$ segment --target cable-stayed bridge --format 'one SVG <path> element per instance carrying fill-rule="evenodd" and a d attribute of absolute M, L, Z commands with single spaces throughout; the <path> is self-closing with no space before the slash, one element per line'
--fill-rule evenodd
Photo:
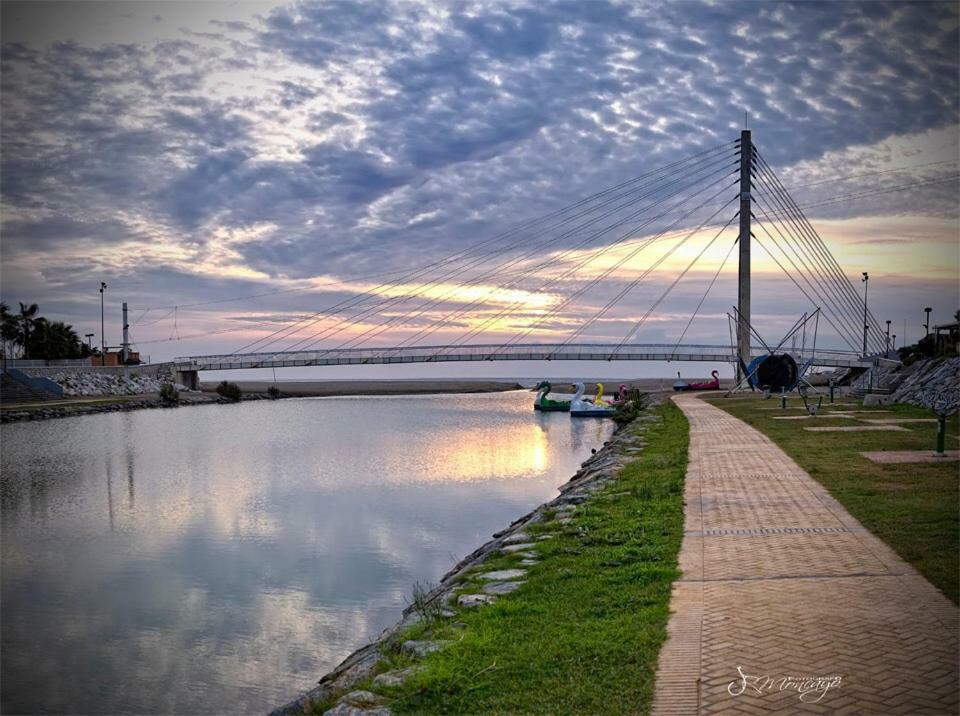
<path fill-rule="evenodd" d="M 745 365 L 760 348 L 751 345 L 751 289 L 751 251 L 762 249 L 845 347 L 795 351 L 798 364 L 862 368 L 889 354 L 888 338 L 829 248 L 744 130 L 739 139 L 697 153 L 645 173 L 547 215 L 520 224 L 458 252 L 414 268 L 337 303 L 288 321 L 273 331 L 270 321 L 246 327 L 269 331 L 229 354 L 191 356 L 174 359 L 183 376 L 199 371 L 341 365 L 380 365 L 482 361 L 709 361 Z M 713 248 L 723 256 L 675 344 L 644 343 L 639 337 L 659 308 Z M 738 257 L 736 310 L 729 345 L 706 345 L 683 342 L 735 249 Z M 616 308 L 631 305 L 630 293 L 659 279 L 668 281 L 640 315 L 627 320 L 628 330 L 616 342 L 590 340 L 590 331 L 610 322 Z M 581 308 L 587 296 L 605 292 L 603 304 Z M 507 325 L 509 337 L 492 343 L 490 333 L 502 333 Z M 531 297 L 550 297 L 531 311 Z"/>
<path fill-rule="evenodd" d="M 620 348 L 612 344 L 522 344 L 510 346 L 477 344 L 465 346 L 427 346 L 400 348 L 337 349 L 314 351 L 296 351 L 285 353 L 253 353 L 197 356 L 175 359 L 178 371 L 196 371 L 349 365 L 383 365 L 427 363 L 493 361 L 650 361 L 736 362 L 736 352 L 731 346 L 713 345 L 686 345 L 679 347 L 672 344 L 627 345 Z M 865 358 L 851 351 L 793 351 L 795 358 L 800 364 L 812 359 L 812 365 L 838 367 L 868 367 L 874 364 L 874 358 Z M 764 352 L 764 347 L 755 345 L 754 352 Z"/>

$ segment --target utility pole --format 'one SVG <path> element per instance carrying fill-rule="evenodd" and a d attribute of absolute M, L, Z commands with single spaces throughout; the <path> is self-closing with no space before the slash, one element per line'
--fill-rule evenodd
<path fill-rule="evenodd" d="M 868 295 L 868 285 L 869 277 L 868 272 L 862 272 L 862 281 L 864 284 L 864 324 L 863 347 L 863 356 L 867 357 L 867 345 L 869 325 L 868 322 L 868 309 L 867 305 Z"/>
<path fill-rule="evenodd" d="M 752 145 L 751 130 L 744 129 L 741 133 L 740 150 L 740 178 L 739 253 L 738 293 L 737 351 L 741 362 L 738 366 L 738 378 L 742 367 L 751 363 L 750 340 L 751 308 L 751 193 Z"/>
<path fill-rule="evenodd" d="M 104 312 L 104 292 L 107 287 L 106 282 L 101 282 L 99 291 L 101 300 L 101 366 L 105 366 L 105 335 Z"/>
<path fill-rule="evenodd" d="M 933 310 L 932 307 L 925 307 L 924 310 L 926 315 L 925 326 L 925 336 L 928 337 L 929 335 L 929 330 L 930 314 Z"/>
<path fill-rule="evenodd" d="M 891 320 L 886 320 L 886 338 L 885 355 L 889 358 L 890 348 L 890 334 Z"/>
<path fill-rule="evenodd" d="M 129 339 L 128 331 L 129 327 L 128 320 L 128 311 L 127 302 L 122 302 L 122 348 L 121 357 L 123 365 L 127 365 L 129 354 Z"/>

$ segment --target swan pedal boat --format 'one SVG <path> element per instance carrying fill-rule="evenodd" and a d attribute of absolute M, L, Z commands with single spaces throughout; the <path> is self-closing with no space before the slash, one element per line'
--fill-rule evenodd
<path fill-rule="evenodd" d="M 673 386 L 673 390 L 677 392 L 709 390 L 720 390 L 720 381 L 718 371 L 714 370 L 711 372 L 712 380 L 703 382 L 687 383 L 682 379 L 678 371 L 678 379 Z"/>
<path fill-rule="evenodd" d="M 583 398 L 585 387 L 581 381 L 575 384 L 576 392 L 570 403 L 570 417 L 612 417 L 615 411 L 615 407 L 609 403 L 602 400 L 603 390 L 603 384 L 598 382 L 597 387 L 598 391 L 594 400 L 590 401 Z"/>
<path fill-rule="evenodd" d="M 534 402 L 534 409 L 545 412 L 569 412 L 571 403 L 570 400 L 555 400 L 547 397 L 552 389 L 552 385 L 547 381 L 541 381 L 535 388 L 537 395 Z"/>

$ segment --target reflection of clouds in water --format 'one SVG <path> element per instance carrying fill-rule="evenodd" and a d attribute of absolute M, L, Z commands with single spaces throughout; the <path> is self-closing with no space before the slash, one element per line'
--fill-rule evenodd
<path fill-rule="evenodd" d="M 590 450 L 609 434 L 609 424 L 534 414 L 527 394 L 389 399 L 306 400 L 119 414 L 2 427 L 3 602 L 17 620 L 4 619 L 4 710 L 41 705 L 56 710 L 264 710 L 302 688 L 396 618 L 415 581 L 433 580 L 508 521 L 552 494 Z M 24 441 L 28 426 L 35 448 Z M 112 506 L 115 532 L 108 524 Z"/>

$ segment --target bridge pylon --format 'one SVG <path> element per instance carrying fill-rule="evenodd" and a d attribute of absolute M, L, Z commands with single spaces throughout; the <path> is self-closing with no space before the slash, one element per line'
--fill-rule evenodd
<path fill-rule="evenodd" d="M 740 144 L 740 178 L 739 183 L 740 195 L 739 228 L 738 312 L 737 329 L 737 352 L 739 360 L 737 367 L 738 380 L 742 377 L 743 367 L 749 365 L 751 358 L 750 336 L 751 308 L 751 192 L 752 188 L 751 175 L 753 160 L 753 152 L 751 130 L 744 129 L 741 133 Z"/>

